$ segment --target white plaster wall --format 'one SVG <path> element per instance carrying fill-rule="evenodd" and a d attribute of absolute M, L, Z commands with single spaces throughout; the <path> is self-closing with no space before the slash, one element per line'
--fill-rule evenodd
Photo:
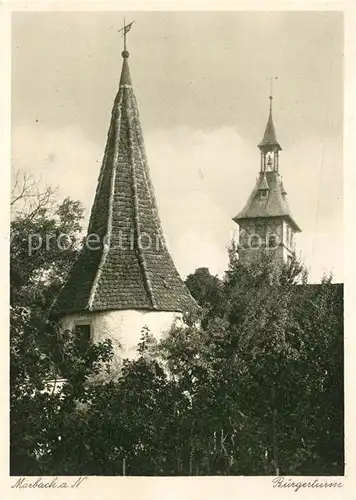
<path fill-rule="evenodd" d="M 63 329 L 72 329 L 78 324 L 91 324 L 91 330 L 92 342 L 98 342 L 110 337 L 112 341 L 115 352 L 119 357 L 131 359 L 135 357 L 137 345 L 140 340 L 142 333 L 142 328 L 146 326 L 149 328 L 151 334 L 158 340 L 169 330 L 174 323 L 182 322 L 182 314 L 177 312 L 156 311 L 134 310 L 123 310 L 119 311 L 109 311 L 81 314 L 72 314 L 65 317 L 61 322 Z"/>

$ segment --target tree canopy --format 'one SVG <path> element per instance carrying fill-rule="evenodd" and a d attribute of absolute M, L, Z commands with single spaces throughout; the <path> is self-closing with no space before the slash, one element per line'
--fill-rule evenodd
<path fill-rule="evenodd" d="M 202 308 L 198 317 L 187 317 L 183 326 L 176 326 L 158 343 L 147 329 L 143 331 L 136 359 L 123 361 L 119 374 L 112 371 L 112 347 L 109 341 L 94 345 L 84 343 L 72 332 L 61 332 L 50 314 L 52 303 L 78 253 L 78 244 L 64 249 L 54 245 L 48 251 L 43 245 L 28 259 L 28 234 L 41 234 L 44 242 L 47 234 L 66 234 L 71 240 L 80 241 L 83 211 L 80 203 L 67 199 L 62 202 L 44 202 L 32 217 L 33 208 L 15 213 L 12 222 L 11 265 L 11 330 L 10 334 L 11 398 L 11 475 L 268 475 L 343 475 L 344 465 L 343 420 L 343 288 L 326 279 L 319 285 L 308 285 L 306 270 L 295 258 L 290 266 L 277 265 L 270 255 L 262 255 L 248 266 L 240 265 L 233 243 L 229 251 L 230 264 L 223 278 L 212 276 L 207 268 L 200 268 L 187 277 L 186 284 Z M 53 380 L 61 379 L 61 390 L 55 390 Z"/>

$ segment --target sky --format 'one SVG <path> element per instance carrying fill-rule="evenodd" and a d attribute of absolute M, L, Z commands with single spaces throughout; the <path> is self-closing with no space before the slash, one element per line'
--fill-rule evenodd
<path fill-rule="evenodd" d="M 212 273 L 221 275 L 228 265 L 227 248 L 238 227 L 232 219 L 244 206 L 256 180 L 260 159 L 257 145 L 262 137 L 268 116 L 269 76 L 279 76 L 274 85 L 273 115 L 278 138 L 283 150 L 280 156 L 280 170 L 293 216 L 303 231 L 297 237 L 297 254 L 306 264 L 312 282 L 318 282 L 324 273 L 332 271 L 336 282 L 343 281 L 342 252 L 343 166 L 343 18 L 340 12 L 262 12 L 115 12 L 17 12 L 12 15 L 12 168 L 23 170 L 58 188 L 58 196 L 82 200 L 89 215 L 94 196 L 113 104 L 121 73 L 123 41 L 118 31 L 124 19 L 135 22 L 128 36 L 129 64 L 143 129 L 147 154 L 161 219 L 168 245 L 177 267 L 183 277 L 200 267 L 208 267 Z"/>

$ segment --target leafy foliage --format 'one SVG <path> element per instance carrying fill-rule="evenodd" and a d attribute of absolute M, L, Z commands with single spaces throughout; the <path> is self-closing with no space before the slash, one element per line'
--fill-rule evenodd
<path fill-rule="evenodd" d="M 326 277 L 320 285 L 308 285 L 306 272 L 296 258 L 289 267 L 279 265 L 268 255 L 263 255 L 248 266 L 240 265 L 233 244 L 229 250 L 230 265 L 223 279 L 212 276 L 206 268 L 200 268 L 187 278 L 186 284 L 201 306 L 201 321 L 189 317 L 183 326 L 176 326 L 158 343 L 147 330 L 143 331 L 135 360 L 122 360 L 119 376 L 112 372 L 112 348 L 109 341 L 95 345 L 83 343 L 73 332 L 60 332 L 48 315 L 54 297 L 78 252 L 77 247 L 41 249 L 28 259 L 27 234 L 62 233 L 80 240 L 82 208 L 77 202 L 66 200 L 61 204 L 42 205 L 32 218 L 22 211 L 13 218 L 11 288 L 11 474 L 74 475 L 216 475 L 237 474 L 246 475 L 281 474 L 326 475 L 343 474 L 343 289 Z M 59 391 L 54 389 L 53 381 L 62 379 Z"/>
<path fill-rule="evenodd" d="M 24 176 L 22 187 L 18 185 L 13 196 L 12 209 L 20 205 L 20 209 L 14 211 L 11 227 L 11 265 L 10 282 L 11 292 L 10 323 L 10 407 L 11 415 L 10 438 L 10 466 L 12 474 L 33 474 L 53 472 L 49 464 L 50 444 L 53 439 L 60 439 L 58 432 L 59 424 L 73 413 L 77 416 L 77 403 L 84 396 L 87 379 L 98 373 L 110 360 L 112 355 L 110 342 L 104 342 L 98 345 L 85 345 L 71 332 L 60 332 L 58 326 L 49 319 L 49 313 L 55 297 L 78 253 L 76 242 L 80 239 L 83 210 L 81 203 L 66 199 L 60 204 L 53 199 L 54 190 L 48 188 L 43 192 L 38 191 L 38 184 L 28 176 Z M 43 243 L 29 256 L 29 238 L 34 235 Z M 74 243 L 65 248 L 57 244 L 57 237 L 63 234 Z M 57 378 L 63 387 L 61 391 L 56 390 Z M 52 239 L 51 245 L 46 245 L 48 234 Z"/>

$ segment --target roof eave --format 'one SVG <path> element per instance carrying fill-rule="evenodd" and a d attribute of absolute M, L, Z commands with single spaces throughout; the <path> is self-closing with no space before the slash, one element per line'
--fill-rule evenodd
<path fill-rule="evenodd" d="M 236 224 L 240 221 L 256 219 L 277 218 L 282 219 L 288 219 L 288 220 L 293 228 L 296 232 L 303 232 L 300 228 L 289 214 L 271 215 L 250 216 L 242 215 L 241 214 L 241 213 L 232 218 L 232 219 Z"/>
<path fill-rule="evenodd" d="M 266 152 L 276 150 L 281 151 L 282 149 L 279 143 L 267 143 L 262 141 L 262 142 L 258 144 L 258 148 L 263 152 Z"/>
<path fill-rule="evenodd" d="M 159 312 L 169 312 L 184 313 L 186 308 L 170 308 L 164 309 L 158 308 L 160 309 L 150 307 L 146 307 L 124 306 L 126 307 L 117 308 L 107 307 L 109 308 L 77 309 L 62 311 L 60 311 L 57 313 L 60 318 L 62 318 L 69 315 L 84 314 L 92 315 L 93 314 L 109 312 L 121 312 L 130 310 L 131 311 Z"/>

